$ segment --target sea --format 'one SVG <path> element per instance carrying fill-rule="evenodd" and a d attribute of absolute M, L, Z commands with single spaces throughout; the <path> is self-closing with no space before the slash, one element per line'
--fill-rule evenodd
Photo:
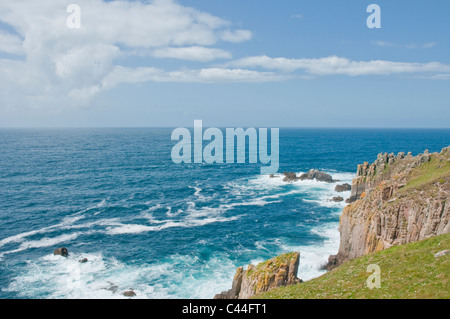
<path fill-rule="evenodd" d="M 133 290 L 139 299 L 211 299 L 214 295 L 230 288 L 237 267 L 258 263 L 283 253 L 297 251 L 301 254 L 298 277 L 306 281 L 325 273 L 320 268 L 339 247 L 339 217 L 346 204 L 330 201 L 335 196 L 349 197 L 351 192 L 335 193 L 335 185 L 351 182 L 356 174 L 357 164 L 374 161 L 380 152 L 412 152 L 414 156 L 425 151 L 437 152 L 450 144 L 450 130 L 440 129 L 306 129 L 280 128 L 279 172 L 272 178 L 260 173 L 261 164 L 175 164 L 171 158 L 171 151 L 176 142 L 171 141 L 171 128 L 118 128 L 4 129 L 0 130 L 0 299 L 26 298 L 31 299 L 95 299 L 124 298 L 123 291 Z M 303 173 L 315 168 L 330 174 L 337 182 L 329 183 L 308 180 L 289 183 L 283 181 L 283 172 Z M 67 258 L 53 255 L 53 250 L 65 246 L 70 253 Z M 89 259 L 85 264 L 78 261 L 84 258 Z"/>

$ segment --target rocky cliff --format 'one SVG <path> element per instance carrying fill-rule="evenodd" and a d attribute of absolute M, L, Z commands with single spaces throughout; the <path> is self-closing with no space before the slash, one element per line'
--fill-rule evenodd
<path fill-rule="evenodd" d="M 449 204 L 450 196 L 450 146 L 440 152 L 431 154 L 427 151 L 414 157 L 410 154 L 400 153 L 396 156 L 392 154 L 379 154 L 376 161 L 372 164 L 366 163 L 358 166 L 357 175 L 352 184 L 352 193 L 348 205 L 344 210 L 340 219 L 340 247 L 337 255 L 330 256 L 327 268 L 331 269 L 348 260 L 373 252 L 379 251 L 398 244 L 403 244 L 450 232 L 449 218 L 450 214 Z"/>
<path fill-rule="evenodd" d="M 216 295 L 213 299 L 247 299 L 255 295 L 268 291 L 273 288 L 295 284 L 301 282 L 297 277 L 300 255 L 298 252 L 292 252 L 278 256 L 261 263 L 256 266 L 252 265 L 249 265 L 247 270 L 244 270 L 242 266 L 238 268 L 234 277 L 231 289 Z"/>

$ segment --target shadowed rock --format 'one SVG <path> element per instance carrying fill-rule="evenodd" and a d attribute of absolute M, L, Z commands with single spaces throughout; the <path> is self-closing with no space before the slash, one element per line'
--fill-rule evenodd
<path fill-rule="evenodd" d="M 126 297 L 135 297 L 136 295 L 136 293 L 135 292 L 130 290 L 131 291 L 127 291 L 122 294 Z"/>
<path fill-rule="evenodd" d="M 392 154 L 381 153 L 373 164 L 365 163 L 358 166 L 357 176 L 352 183 L 352 195 L 350 199 L 351 204 L 345 207 L 340 217 L 339 231 L 340 235 L 340 246 L 337 254 L 330 257 L 326 268 L 329 270 L 349 260 L 394 246 L 422 240 L 450 232 L 450 173 L 445 163 L 450 159 L 450 148 L 445 148 L 439 153 L 431 153 L 427 151 L 414 157 L 410 154 L 399 153 L 396 157 Z"/>
<path fill-rule="evenodd" d="M 343 192 L 351 190 L 351 185 L 347 183 L 344 184 L 335 186 L 335 191 L 337 192 Z"/>
<path fill-rule="evenodd" d="M 295 173 L 291 172 L 284 172 L 284 176 L 283 181 L 288 182 L 293 182 L 298 180 L 298 178 Z"/>
<path fill-rule="evenodd" d="M 69 254 L 67 248 L 63 247 L 61 248 L 57 248 L 59 249 L 54 250 L 54 255 L 59 255 L 65 257 L 67 257 Z"/>

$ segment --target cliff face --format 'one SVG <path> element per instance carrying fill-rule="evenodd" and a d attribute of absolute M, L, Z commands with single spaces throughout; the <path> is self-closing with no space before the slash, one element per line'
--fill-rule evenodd
<path fill-rule="evenodd" d="M 214 299 L 247 299 L 255 295 L 268 291 L 273 288 L 295 284 L 301 282 L 297 277 L 300 255 L 298 252 L 292 252 L 278 256 L 261 263 L 256 266 L 252 265 L 249 265 L 247 270 L 244 270 L 242 266 L 238 268 L 234 277 L 231 289 L 215 296 Z"/>
<path fill-rule="evenodd" d="M 415 157 L 401 153 L 396 156 L 392 154 L 380 154 L 373 164 L 365 163 L 358 166 L 357 176 L 352 182 L 352 195 L 349 200 L 350 204 L 345 208 L 341 216 L 339 229 L 340 233 L 340 247 L 337 255 L 330 256 L 328 266 L 329 270 L 348 260 L 373 252 L 379 251 L 398 244 L 403 244 L 450 232 L 449 220 L 450 216 L 449 202 L 450 198 L 450 146 L 438 153 L 429 154 L 428 151 Z"/>

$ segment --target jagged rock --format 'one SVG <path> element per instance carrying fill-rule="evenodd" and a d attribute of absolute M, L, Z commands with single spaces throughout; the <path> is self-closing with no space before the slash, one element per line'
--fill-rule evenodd
<path fill-rule="evenodd" d="M 450 154 L 450 146 L 446 147 L 441 150 L 441 154 Z"/>
<path fill-rule="evenodd" d="M 245 270 L 241 267 L 238 268 L 234 277 L 232 287 L 229 291 L 218 294 L 214 296 L 214 299 L 248 299 L 256 295 L 267 291 L 274 288 L 284 286 L 296 284 L 301 282 L 297 275 L 300 258 L 300 253 L 296 252 L 281 255 L 268 260 L 257 265 L 258 266 L 251 265 Z"/>
<path fill-rule="evenodd" d="M 351 190 L 351 185 L 347 183 L 344 184 L 335 186 L 335 191 L 337 192 L 343 192 Z"/>
<path fill-rule="evenodd" d="M 307 172 L 309 173 L 303 174 L 298 178 L 301 180 L 311 180 L 316 179 L 317 181 L 321 181 L 330 183 L 334 181 L 333 180 L 332 176 L 326 173 L 313 169 Z"/>
<path fill-rule="evenodd" d="M 382 181 L 386 179 L 390 179 L 399 173 L 405 173 L 406 169 L 413 169 L 425 163 L 429 162 L 432 155 L 425 150 L 424 154 L 420 154 L 413 158 L 410 151 L 405 158 L 403 151 L 396 156 L 392 152 L 391 154 L 383 153 L 378 154 L 377 159 L 371 164 L 365 162 L 357 166 L 357 177 L 353 179 L 351 188 L 352 192 L 348 202 L 352 203 L 359 199 L 362 193 L 363 193 L 377 185 Z M 443 149 L 443 154 L 445 149 Z"/>
<path fill-rule="evenodd" d="M 288 182 L 292 182 L 297 181 L 298 178 L 297 177 L 295 173 L 291 172 L 284 172 L 284 176 L 283 181 Z"/>
<path fill-rule="evenodd" d="M 441 257 L 446 255 L 449 254 L 449 250 L 445 250 L 440 252 L 439 252 L 435 254 L 434 255 L 435 258 Z"/>
<path fill-rule="evenodd" d="M 136 295 L 136 293 L 135 292 L 130 290 L 131 291 L 127 291 L 122 294 L 126 297 L 135 297 Z"/>
<path fill-rule="evenodd" d="M 327 263 L 320 268 L 323 270 L 325 270 L 330 271 L 338 266 L 343 263 L 343 260 L 340 260 L 338 255 L 330 255 Z"/>
<path fill-rule="evenodd" d="M 431 168 L 421 171 L 421 165 L 434 159 L 432 168 L 436 170 L 444 169 L 435 163 L 446 162 L 450 157 L 450 148 L 444 148 L 441 153 L 426 153 L 413 157 L 409 155 L 392 157 L 385 153 L 381 153 L 373 164 L 364 163 L 358 166 L 357 176 L 352 183 L 352 194 L 349 200 L 351 204 L 345 207 L 340 219 L 340 246 L 337 255 L 330 256 L 329 261 L 326 267 L 330 269 L 348 260 L 385 249 L 398 244 L 405 244 L 450 232 L 450 175 L 443 170 L 438 184 L 431 178 L 428 183 L 426 178 L 417 179 Z M 412 179 L 417 182 L 413 186 L 408 182 Z M 410 189 L 405 190 L 409 185 Z"/>
<path fill-rule="evenodd" d="M 382 200 L 386 201 L 390 199 L 391 198 L 393 194 L 394 188 L 393 186 L 387 186 L 389 187 L 385 187 L 382 191 L 382 196 L 381 194 Z"/>
<path fill-rule="evenodd" d="M 88 259 L 86 258 L 84 258 L 78 261 L 80 263 L 87 263 L 88 261 Z"/>
<path fill-rule="evenodd" d="M 59 249 L 54 250 L 54 255 L 59 255 L 65 257 L 67 257 L 69 254 L 67 248 L 63 247 L 61 248 L 57 248 Z"/>
<path fill-rule="evenodd" d="M 339 196 L 340 197 L 333 197 L 332 200 L 334 202 L 343 202 L 344 200 L 344 198 Z"/>

